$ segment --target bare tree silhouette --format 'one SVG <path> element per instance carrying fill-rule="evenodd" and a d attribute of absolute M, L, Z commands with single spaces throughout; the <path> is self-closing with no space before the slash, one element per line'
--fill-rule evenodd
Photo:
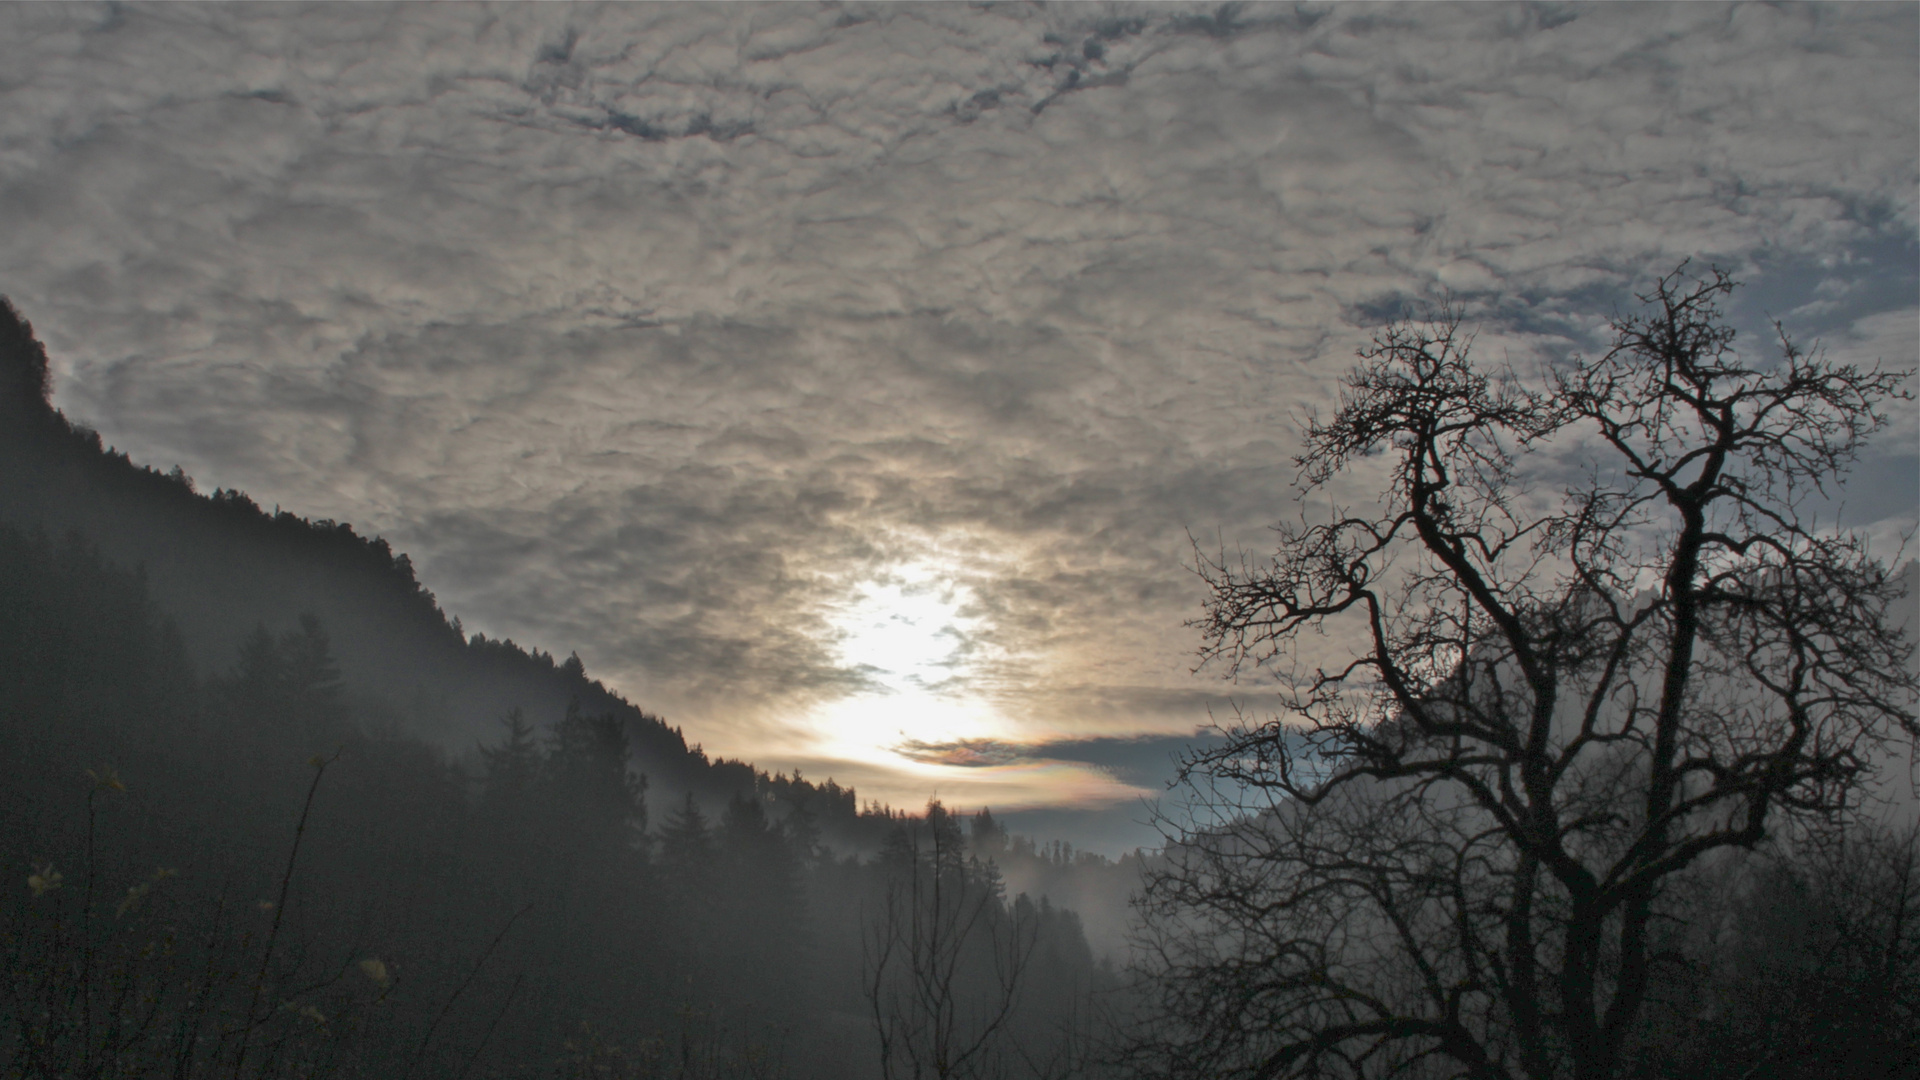
<path fill-rule="evenodd" d="M 1198 815 L 1175 838 L 1143 901 L 1160 1019 L 1135 1055 L 1165 1074 L 1219 1077 L 1350 1076 L 1615 1077 L 1687 910 L 1674 876 L 1800 823 L 1841 820 L 1858 804 L 1883 745 L 1917 735 L 1910 645 L 1888 612 L 1905 588 L 1859 537 L 1817 520 L 1808 499 L 1839 481 L 1892 400 L 1911 400 L 1905 372 L 1841 364 L 1780 334 L 1772 359 L 1743 357 L 1719 305 L 1737 284 L 1719 269 L 1696 278 L 1683 263 L 1613 325 L 1612 348 L 1530 378 L 1476 367 L 1459 311 L 1384 329 L 1364 351 L 1331 420 L 1309 419 L 1300 467 L 1302 493 L 1324 495 L 1379 456 L 1391 467 L 1376 504 L 1282 526 L 1272 561 L 1199 557 L 1210 591 L 1201 656 L 1233 674 L 1264 664 L 1280 675 L 1286 719 L 1230 724 L 1224 746 L 1192 755 L 1182 772 Z M 1324 634 L 1353 644 L 1350 663 L 1312 665 L 1304 642 Z"/>
<path fill-rule="evenodd" d="M 866 997 L 879 1039 L 882 1073 L 889 1080 L 985 1080 L 1012 1075 L 1017 1053 L 1007 1031 L 1036 942 L 1038 926 L 1022 904 L 1005 905 L 991 865 L 968 860 L 959 827 L 937 802 L 929 804 L 925 823 L 908 820 L 883 858 L 890 868 L 880 906 L 869 921 L 865 945 Z"/>

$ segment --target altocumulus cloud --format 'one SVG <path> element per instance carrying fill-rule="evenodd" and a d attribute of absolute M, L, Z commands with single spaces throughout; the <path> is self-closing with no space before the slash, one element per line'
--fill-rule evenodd
<path fill-rule="evenodd" d="M 976 731 L 921 730 L 907 703 L 890 738 L 902 767 L 998 776 L 1043 763 L 1018 800 L 1130 798 L 1147 779 L 1092 765 L 1062 788 L 1046 744 L 1187 732 L 1232 689 L 1190 675 L 1188 534 L 1264 547 L 1261 525 L 1288 512 L 1294 414 L 1331 400 L 1332 382 L 1378 317 L 1450 292 L 1485 322 L 1483 346 L 1529 357 L 1588 347 L 1628 288 L 1691 253 L 1738 268 L 1781 314 L 1842 350 L 1909 363 L 1915 354 L 1916 12 L 1914 7 L 1527 6 L 780 6 L 11 6 L 0 10 L 0 284 L 52 341 L 59 403 L 140 458 L 391 536 L 467 626 L 582 654 L 593 669 L 722 751 L 821 769 L 809 711 L 886 688 L 841 650 L 835 618 L 864 583 L 932 573 L 959 590 L 941 692 L 977 703 Z M 1907 421 L 1873 469 L 1910 472 L 1916 432 Z M 1910 499 L 1874 505 L 1884 532 L 1914 516 Z M 887 791 L 885 761 L 845 766 Z M 903 772 L 897 798 L 935 781 Z"/>

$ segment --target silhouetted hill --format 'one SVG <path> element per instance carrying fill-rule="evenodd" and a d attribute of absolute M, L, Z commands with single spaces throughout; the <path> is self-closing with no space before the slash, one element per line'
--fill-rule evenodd
<path fill-rule="evenodd" d="M 98 433 L 75 425 L 51 404 L 48 356 L 29 324 L 5 298 L 0 298 L 0 525 L 59 540 L 76 533 L 106 562 L 141 572 L 145 593 L 166 617 L 200 677 L 224 677 L 247 641 L 264 628 L 273 636 L 298 629 L 304 615 L 319 618 L 341 672 L 344 694 L 358 723 L 374 732 L 404 733 L 465 755 L 505 737 L 502 719 L 516 707 L 535 732 L 550 731 L 575 705 L 581 714 L 618 718 L 655 807 L 670 807 L 691 791 L 715 814 L 738 795 L 754 795 L 783 820 L 797 812 L 817 840 L 843 853 L 878 851 L 886 837 L 915 815 L 858 800 L 853 788 L 766 773 L 747 761 L 711 759 L 682 733 L 588 676 L 581 662 L 477 634 L 467 637 L 418 579 L 408 556 L 342 522 L 312 520 L 277 508 L 271 513 L 237 490 L 201 494 L 179 468 L 163 473 L 103 444 Z"/>
<path fill-rule="evenodd" d="M 164 474 L 102 444 L 99 434 L 73 425 L 50 404 L 47 353 L 11 304 L 0 299 L 0 523 L 57 537 L 77 531 L 110 561 L 143 569 L 150 594 L 175 624 L 202 674 L 224 673 L 244 640 L 261 624 L 278 633 L 296 625 L 303 613 L 318 616 L 330 636 L 349 693 L 364 720 L 399 722 L 421 737 L 460 748 L 496 739 L 504 710 L 518 705 L 538 728 L 557 722 L 573 700 L 588 714 L 612 713 L 625 722 L 638 766 L 660 791 L 692 789 L 718 801 L 754 784 L 754 770 L 736 763 L 718 769 L 675 730 L 587 676 L 576 658 L 559 663 L 548 653 L 461 632 L 417 578 L 409 559 L 377 537 L 360 536 L 348 523 L 307 519 L 285 511 L 268 512 L 237 490 L 201 495 L 178 469 Z"/>

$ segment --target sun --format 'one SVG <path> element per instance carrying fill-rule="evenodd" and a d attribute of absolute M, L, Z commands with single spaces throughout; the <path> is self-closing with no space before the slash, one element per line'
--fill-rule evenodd
<path fill-rule="evenodd" d="M 809 756 L 865 766 L 863 790 L 910 803 L 932 794 L 956 806 L 1106 806 L 1157 794 L 1135 787 L 1098 768 L 1075 761 L 1051 759 L 1026 726 L 1031 718 L 1006 711 L 996 690 L 1008 665 L 1023 659 L 999 642 L 988 604 L 982 603 L 971 582 L 987 581 L 996 568 L 982 556 L 965 560 L 925 557 L 848 580 L 827 616 L 833 654 L 842 670 L 858 676 L 858 686 L 840 698 L 818 704 L 809 712 L 803 728 Z"/>
<path fill-rule="evenodd" d="M 972 635 L 980 621 L 967 610 L 972 598 L 971 589 L 930 567 L 916 564 L 855 586 L 853 598 L 833 622 L 839 637 L 837 644 L 840 662 L 867 675 L 872 681 L 892 692 L 935 689 L 963 678 Z"/>
<path fill-rule="evenodd" d="M 823 743 L 837 751 L 900 766 L 904 761 L 889 750 L 905 741 L 938 742 L 968 737 L 999 726 L 994 711 L 969 686 L 979 657 L 981 624 L 971 588 L 959 581 L 952 568 L 924 562 L 900 566 L 857 583 L 831 621 L 838 661 L 845 669 L 860 674 L 863 688 L 821 709 L 815 720 Z"/>

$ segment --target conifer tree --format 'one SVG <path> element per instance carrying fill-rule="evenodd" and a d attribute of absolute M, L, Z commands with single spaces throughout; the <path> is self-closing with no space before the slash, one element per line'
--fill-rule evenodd
<path fill-rule="evenodd" d="M 241 645 L 233 672 L 215 688 L 226 707 L 231 730 L 241 741 L 277 758 L 336 751 L 350 732 L 338 668 L 332 658 L 330 641 L 317 616 L 302 615 L 299 627 L 274 638 L 264 624 L 258 624 Z"/>
<path fill-rule="evenodd" d="M 712 860 L 712 839 L 707 822 L 693 794 L 689 791 L 680 807 L 670 816 L 661 832 L 661 863 L 668 873 L 678 876 L 687 876 L 703 872 Z"/>
<path fill-rule="evenodd" d="M 509 812 L 522 807 L 538 779 L 543 762 L 538 743 L 521 707 L 516 705 L 508 710 L 501 721 L 507 732 L 502 742 L 492 747 L 481 745 L 479 749 L 486 771 L 483 793 L 483 805 L 496 813 Z"/>
<path fill-rule="evenodd" d="M 995 820 L 989 809 L 984 807 L 972 817 L 970 832 L 970 843 L 974 855 L 984 860 L 995 860 L 1007 850 L 1008 834 L 1005 826 Z"/>
<path fill-rule="evenodd" d="M 644 798 L 646 779 L 630 769 L 629 744 L 623 721 L 614 713 L 585 714 L 577 697 L 570 702 L 563 718 L 554 728 L 548 764 L 558 801 L 575 809 L 588 829 L 616 837 L 620 844 L 637 849 L 644 844 L 647 816 Z"/>

